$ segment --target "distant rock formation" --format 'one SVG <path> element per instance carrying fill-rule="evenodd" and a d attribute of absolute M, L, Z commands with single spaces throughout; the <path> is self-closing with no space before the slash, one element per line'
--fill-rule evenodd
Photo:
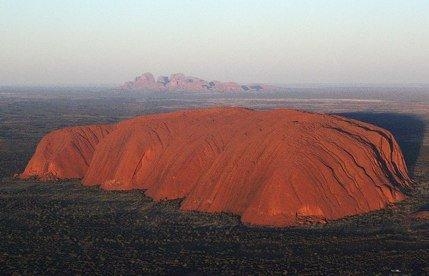
<path fill-rule="evenodd" d="M 282 88 L 270 85 L 262 84 L 239 85 L 238 83 L 232 82 L 206 81 L 202 79 L 195 77 L 186 76 L 180 73 L 171 75 L 170 77 L 164 76 L 160 76 L 155 80 L 154 76 L 150 73 L 145 73 L 140 76 L 136 77 L 134 81 L 130 81 L 121 86 L 121 89 L 126 90 L 142 90 L 162 92 L 168 91 L 171 92 L 177 91 L 198 92 L 207 92 L 211 91 L 220 92 L 253 92 L 276 91 L 281 91 Z"/>
<path fill-rule="evenodd" d="M 405 198 L 404 191 L 410 188 L 411 183 L 401 151 L 393 136 L 386 130 L 369 124 L 337 116 L 280 109 L 267 111 L 257 111 L 241 108 L 210 108 L 142 116 L 123 121 L 114 126 L 101 126 L 96 135 L 93 125 L 82 132 L 84 127 L 70 128 L 53 132 L 43 138 L 22 177 L 59 178 L 83 177 L 84 185 L 98 185 L 107 190 L 122 190 L 143 189 L 147 195 L 157 201 L 183 198 L 181 210 L 211 212 L 225 212 L 239 215 L 245 224 L 279 227 L 332 220 L 376 210 Z M 56 137 L 62 133 L 65 141 Z"/>

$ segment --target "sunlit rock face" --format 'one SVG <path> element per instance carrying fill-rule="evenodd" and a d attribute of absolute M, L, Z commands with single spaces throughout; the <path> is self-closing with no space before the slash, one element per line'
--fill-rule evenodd
<path fill-rule="evenodd" d="M 70 127 L 54 131 L 47 134 L 39 143 L 33 156 L 27 166 L 25 170 L 20 176 L 23 180 L 34 177 L 43 180 L 70 179 L 80 179 L 85 175 L 93 155 L 96 145 L 107 135 L 114 129 L 114 126 L 108 125 L 91 125 L 87 126 Z"/>
<path fill-rule="evenodd" d="M 263 84 L 241 85 L 237 83 L 233 82 L 208 81 L 195 77 L 185 75 L 181 73 L 173 74 L 169 77 L 165 76 L 160 76 L 155 80 L 154 76 L 150 73 L 145 73 L 140 76 L 135 78 L 135 80 L 127 82 L 121 86 L 121 89 L 126 90 L 143 90 L 159 92 L 174 92 L 178 91 L 195 92 L 253 92 L 276 91 L 280 91 L 283 90 L 279 87 Z"/>
<path fill-rule="evenodd" d="M 142 116 L 120 122 L 115 126 L 103 126 L 97 136 L 91 131 L 81 132 L 84 138 L 74 134 L 66 143 L 56 139 L 48 139 L 54 135 L 49 133 L 40 143 L 23 176 L 35 176 L 43 179 L 54 173 L 56 178 L 82 177 L 84 185 L 98 185 L 105 190 L 122 190 L 143 189 L 147 195 L 157 201 L 183 198 L 180 209 L 190 211 L 215 212 L 225 212 L 239 215 L 245 224 L 281 227 L 311 222 L 323 222 L 380 209 L 405 198 L 404 193 L 410 186 L 410 181 L 401 151 L 393 136 L 386 130 L 369 124 L 336 116 L 281 109 L 266 111 L 257 111 L 241 108 L 210 108 Z M 88 143 L 88 147 L 72 146 L 80 143 L 95 135 L 97 143 Z M 63 156 L 59 147 L 64 147 L 71 158 L 52 158 L 52 152 L 57 152 L 56 156 Z M 48 168 L 62 168 L 61 173 Z M 69 133 L 80 128 L 69 128 Z"/>

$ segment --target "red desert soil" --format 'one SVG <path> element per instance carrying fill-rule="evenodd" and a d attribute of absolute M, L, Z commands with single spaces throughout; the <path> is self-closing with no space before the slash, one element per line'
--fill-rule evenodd
<path fill-rule="evenodd" d="M 115 126 L 94 126 L 69 128 L 52 132 L 43 138 L 22 177 L 55 178 L 82 178 L 85 185 L 99 185 L 106 190 L 121 190 L 144 189 L 147 195 L 158 201 L 184 198 L 180 209 L 210 212 L 226 212 L 240 215 L 243 222 L 248 224 L 272 226 L 288 226 L 314 221 L 322 222 L 379 209 L 405 198 L 403 191 L 409 188 L 411 183 L 401 151 L 392 134 L 381 128 L 365 123 L 337 116 L 281 109 L 266 111 L 257 111 L 241 108 L 212 108 L 142 116 L 120 122 Z"/>

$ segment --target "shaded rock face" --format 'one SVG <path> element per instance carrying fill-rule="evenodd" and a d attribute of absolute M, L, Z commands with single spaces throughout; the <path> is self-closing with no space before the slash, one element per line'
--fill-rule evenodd
<path fill-rule="evenodd" d="M 87 126 L 70 127 L 54 131 L 46 135 L 39 143 L 34 154 L 20 178 L 25 179 L 34 177 L 43 180 L 70 179 L 82 178 L 85 174 L 87 170 L 96 146 L 114 127 L 109 125 L 91 125 Z"/>
<path fill-rule="evenodd" d="M 165 76 L 159 76 L 155 82 L 154 76 L 150 73 L 144 73 L 133 81 L 127 82 L 121 86 L 122 89 L 127 90 L 145 90 L 163 92 L 167 91 L 172 92 L 177 91 L 200 92 L 207 92 L 211 91 L 222 92 L 252 92 L 275 91 L 281 90 L 281 88 L 269 85 L 262 84 L 242 85 L 232 82 L 207 81 L 196 77 L 187 76 L 181 73 L 173 74 L 169 77 Z"/>
<path fill-rule="evenodd" d="M 256 111 L 240 108 L 211 108 L 137 117 L 121 122 L 114 127 L 108 127 L 109 133 L 95 146 L 89 167 L 84 164 L 76 175 L 83 176 L 84 185 L 99 185 L 106 190 L 121 190 L 144 189 L 146 194 L 157 201 L 183 198 L 181 210 L 211 212 L 226 212 L 239 215 L 245 224 L 272 226 L 284 226 L 327 221 L 379 209 L 405 198 L 403 192 L 409 188 L 410 181 L 401 151 L 392 135 L 388 131 L 372 125 L 336 116 L 287 110 Z M 39 147 L 47 149 L 44 137 L 28 167 L 33 167 L 36 160 L 43 159 Z M 58 158 L 62 162 L 58 166 L 73 171 L 77 163 Z M 79 156 L 81 149 L 76 146 L 74 155 Z M 47 172 L 39 170 L 40 175 L 42 179 Z M 54 142 L 50 147 L 57 148 Z"/>

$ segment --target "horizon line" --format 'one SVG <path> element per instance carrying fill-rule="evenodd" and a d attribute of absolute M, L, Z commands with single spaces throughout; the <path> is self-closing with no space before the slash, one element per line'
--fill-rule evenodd
<path fill-rule="evenodd" d="M 356 83 L 352 82 L 306 82 L 276 83 L 262 83 L 255 82 L 256 84 L 260 84 L 273 85 L 286 88 L 306 88 L 329 87 L 370 87 L 374 88 L 405 87 L 423 87 L 421 88 L 429 87 L 429 82 L 425 83 L 418 82 L 390 83 L 382 83 L 360 82 Z M 74 84 L 66 83 L 60 83 L 56 84 L 0 84 L 0 88 L 119 88 L 121 84 L 105 83 Z"/>

